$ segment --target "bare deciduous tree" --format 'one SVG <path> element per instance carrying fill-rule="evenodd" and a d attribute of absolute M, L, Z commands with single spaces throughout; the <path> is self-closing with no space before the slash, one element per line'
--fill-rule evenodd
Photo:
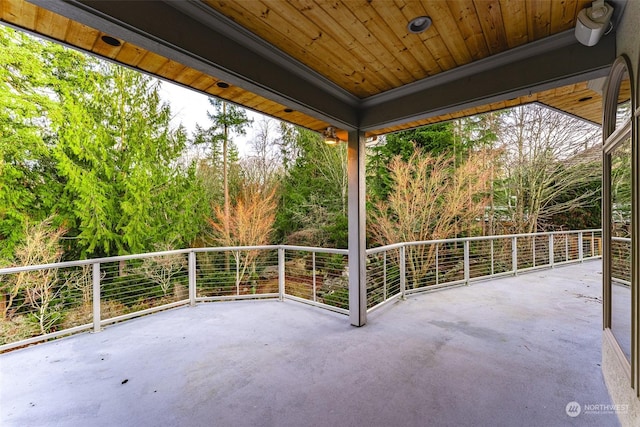
<path fill-rule="evenodd" d="M 19 273 L 3 279 L 3 287 L 2 291 L 8 295 L 8 299 L 3 310 L 3 320 L 9 319 L 11 310 L 15 311 L 24 305 L 28 305 L 32 309 L 31 314 L 35 319 L 42 334 L 50 332 L 51 327 L 59 320 L 60 314 L 51 307 L 59 292 L 57 268 L 46 268 L 33 271 Z M 50 218 L 38 224 L 27 227 L 24 240 L 15 250 L 15 264 L 19 266 L 26 266 L 60 262 L 63 252 L 59 239 L 68 231 L 62 227 L 53 227 Z M 19 306 L 12 307 L 19 300 Z"/>
<path fill-rule="evenodd" d="M 280 148 L 279 135 L 277 124 L 273 119 L 264 119 L 257 122 L 257 132 L 254 137 L 250 142 L 252 153 L 241 162 L 243 175 L 246 181 L 263 186 L 267 186 L 276 182 L 282 171 L 282 156 Z"/>
<path fill-rule="evenodd" d="M 275 211 L 277 206 L 276 197 L 277 188 L 273 186 L 267 189 L 255 184 L 250 184 L 242 188 L 237 199 L 230 209 L 230 216 L 229 227 L 225 227 L 224 221 L 225 217 L 224 211 L 218 207 L 214 208 L 215 217 L 208 220 L 215 234 L 217 243 L 223 246 L 251 246 L 268 244 L 275 220 Z M 255 262 L 260 251 L 253 250 L 233 251 L 238 271 L 236 279 L 238 285 L 243 280 L 245 273 L 255 273 Z"/>
<path fill-rule="evenodd" d="M 143 274 L 153 282 L 159 285 L 165 297 L 166 296 L 176 275 L 187 267 L 187 260 L 184 254 L 170 254 L 151 257 L 144 259 L 141 268 Z M 174 249 L 173 245 L 167 244 L 165 245 L 156 245 L 156 250 L 161 251 L 170 251 Z M 176 296 L 179 294 L 176 291 Z"/>
<path fill-rule="evenodd" d="M 502 199 L 502 210 L 507 212 L 513 226 L 512 232 L 521 233 L 534 232 L 556 213 L 578 208 L 590 203 L 597 197 L 598 188 L 585 191 L 573 198 L 560 200 L 562 196 L 572 189 L 584 187 L 601 180 L 600 160 L 579 153 L 597 146 L 600 139 L 598 127 L 538 105 L 529 105 L 515 108 L 500 116 L 502 123 L 499 137 L 506 151 L 505 176 L 498 194 Z"/>
<path fill-rule="evenodd" d="M 464 163 L 453 169 L 453 159 L 441 156 L 434 157 L 417 149 L 406 162 L 397 156 L 389 165 L 390 175 L 392 179 L 392 190 L 387 201 L 377 203 L 370 212 L 369 231 L 374 241 L 379 244 L 387 244 L 449 238 L 453 236 L 456 229 L 469 230 L 478 225 L 478 219 L 483 217 L 486 203 L 485 180 L 489 177 L 490 171 L 478 167 L 480 160 L 477 154 L 471 154 Z M 435 249 L 433 245 L 409 246 L 406 254 L 407 266 L 415 283 L 427 274 L 433 263 Z"/>

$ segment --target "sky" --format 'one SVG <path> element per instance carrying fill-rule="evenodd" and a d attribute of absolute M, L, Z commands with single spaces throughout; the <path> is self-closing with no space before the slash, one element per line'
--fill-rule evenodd
<path fill-rule="evenodd" d="M 162 99 L 170 104 L 173 117 L 171 124 L 176 127 L 182 122 L 190 135 L 195 129 L 197 123 L 204 127 L 208 126 L 210 122 L 207 116 L 207 110 L 213 110 L 208 101 L 208 96 L 199 93 L 165 81 L 161 83 L 160 95 Z M 246 135 L 232 135 L 232 140 L 238 146 L 239 153 L 242 157 L 246 157 L 250 152 L 249 140 L 253 137 L 254 133 L 252 129 L 247 129 Z M 246 109 L 248 117 L 256 123 L 267 116 Z"/>

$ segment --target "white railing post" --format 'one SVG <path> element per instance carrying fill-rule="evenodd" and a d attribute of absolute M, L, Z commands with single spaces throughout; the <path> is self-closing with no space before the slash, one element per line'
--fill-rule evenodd
<path fill-rule="evenodd" d="M 387 297 L 387 263 L 386 265 L 387 257 L 387 252 L 386 249 L 383 253 L 383 301 L 386 301 Z"/>
<path fill-rule="evenodd" d="M 190 251 L 188 255 L 188 282 L 189 302 L 190 306 L 195 306 L 196 300 L 196 255 L 194 251 Z"/>
<path fill-rule="evenodd" d="M 493 276 L 495 272 L 495 271 L 494 262 L 495 264 L 494 257 L 495 259 L 494 252 L 494 241 L 492 238 L 490 241 L 490 246 L 491 264 L 491 276 Z"/>
<path fill-rule="evenodd" d="M 536 235 L 532 236 L 532 266 L 535 267 L 536 265 Z"/>
<path fill-rule="evenodd" d="M 235 257 L 236 261 L 236 295 L 240 296 L 240 283 L 241 279 L 240 274 L 240 264 L 241 254 L 240 250 L 237 250 L 237 257 Z"/>
<path fill-rule="evenodd" d="M 404 245 L 399 248 L 400 252 L 400 267 L 399 265 L 400 273 L 400 287 L 401 299 L 406 299 L 406 248 Z"/>
<path fill-rule="evenodd" d="M 284 300 L 285 292 L 285 249 L 279 246 L 278 251 L 278 273 L 279 295 L 279 300 L 282 301 Z"/>
<path fill-rule="evenodd" d="M 518 256 L 517 245 L 517 237 L 513 236 L 515 237 L 512 237 L 512 266 L 513 276 L 517 275 Z"/>
<path fill-rule="evenodd" d="M 549 244 L 548 242 L 549 250 L 549 263 L 550 267 L 554 268 L 554 234 L 549 234 Z"/>
<path fill-rule="evenodd" d="M 578 258 L 580 262 L 583 262 L 584 258 L 583 257 L 583 233 L 581 230 L 578 235 Z"/>
<path fill-rule="evenodd" d="M 439 244 L 436 243 L 436 247 L 435 264 L 436 275 L 435 280 L 435 284 L 438 285 L 439 283 Z"/>
<path fill-rule="evenodd" d="M 317 289 L 316 278 L 316 252 L 312 252 L 312 270 L 313 268 L 312 277 L 313 298 L 314 303 L 315 302 L 317 301 L 316 291 Z"/>
<path fill-rule="evenodd" d="M 465 240 L 464 243 L 464 279 L 466 284 L 469 285 L 470 273 L 470 244 L 469 240 Z"/>
<path fill-rule="evenodd" d="M 100 263 L 95 263 L 94 262 L 92 272 L 93 298 L 93 332 L 100 332 L 101 314 L 101 292 Z"/>

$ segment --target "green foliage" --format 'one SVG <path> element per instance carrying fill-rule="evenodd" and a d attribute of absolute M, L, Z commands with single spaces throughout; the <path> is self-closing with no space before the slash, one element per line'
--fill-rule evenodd
<path fill-rule="evenodd" d="M 337 247 L 347 247 L 347 202 L 346 145 L 330 146 L 324 144 L 319 134 L 301 128 L 291 127 L 283 132 L 283 157 L 290 159 L 285 163 L 287 172 L 282 185 L 282 195 L 277 213 L 276 226 L 278 240 L 294 244 Z M 295 152 L 295 158 L 290 156 Z"/>
<path fill-rule="evenodd" d="M 349 309 L 349 294 L 348 289 L 335 289 L 330 292 L 324 293 L 321 292 L 320 295 L 324 303 L 328 305 L 344 309 Z"/>
<path fill-rule="evenodd" d="M 179 245 L 188 245 L 202 227 L 205 214 L 199 208 L 203 195 L 195 176 L 195 168 L 181 168 L 175 163 L 186 146 L 186 136 L 182 128 L 174 131 L 169 128 L 170 111 L 168 106 L 160 102 L 157 82 L 139 73 L 117 66 L 110 65 L 102 68 L 98 75 L 91 69 L 78 70 L 80 80 L 93 81 L 93 86 L 79 92 L 72 87 L 59 87 L 59 94 L 63 107 L 62 116 L 54 124 L 59 140 L 54 150 L 60 175 L 65 179 L 64 191 L 59 208 L 69 219 L 82 255 L 118 255 L 149 251 L 156 242 L 175 242 Z"/>
<path fill-rule="evenodd" d="M 56 199 L 55 194 L 58 185 L 55 168 L 51 156 L 50 135 L 46 127 L 49 120 L 48 116 L 55 113 L 56 104 L 47 91 L 52 83 L 44 65 L 48 64 L 48 54 L 52 52 L 60 52 L 61 48 L 44 49 L 43 44 L 30 37 L 6 27 L 0 27 L 0 74 L 0 258 L 9 259 L 13 256 L 14 248 L 24 238 L 25 225 L 29 220 L 40 221 L 49 216 Z"/>
<path fill-rule="evenodd" d="M 248 118 L 245 111 L 239 107 L 214 98 L 209 98 L 209 102 L 214 110 L 206 112 L 211 124 L 207 127 L 197 126 L 193 139 L 193 144 L 205 147 L 205 157 L 199 161 L 197 172 L 205 187 L 208 205 L 222 205 L 224 201 L 224 181 L 225 165 L 228 176 L 229 194 L 233 196 L 237 194 L 241 185 L 241 172 L 239 164 L 239 151 L 232 139 L 232 133 L 242 135 L 246 134 L 246 127 L 253 122 Z M 226 164 L 225 161 L 225 141 L 226 145 Z"/>
<path fill-rule="evenodd" d="M 102 62 L 56 44 L 42 41 L 4 27 L 0 31 L 0 59 L 5 66 L 0 71 L 0 240 L 0 257 L 10 258 L 17 243 L 21 241 L 27 221 L 38 222 L 54 214 L 53 224 L 68 227 L 67 256 L 114 255 L 147 251 L 152 243 L 174 242 L 178 245 L 188 245 L 204 225 L 203 190 L 195 175 L 195 166 L 180 166 L 178 161 L 186 146 L 186 135 L 183 129 L 170 129 L 170 108 L 159 101 L 158 82 L 137 72 Z"/>
<path fill-rule="evenodd" d="M 417 148 L 421 148 L 426 152 L 433 153 L 437 155 L 450 152 L 454 143 L 453 126 L 449 123 L 443 123 L 390 134 L 385 137 L 384 142 L 373 147 L 368 160 L 367 169 L 367 190 L 373 201 L 386 200 L 391 190 L 392 180 L 388 168 L 389 163 L 398 155 L 403 160 L 408 160 Z"/>

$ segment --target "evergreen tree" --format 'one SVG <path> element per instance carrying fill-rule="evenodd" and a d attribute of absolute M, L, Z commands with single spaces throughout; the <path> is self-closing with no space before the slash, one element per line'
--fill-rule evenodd
<path fill-rule="evenodd" d="M 279 239 L 294 244 L 339 247 L 347 247 L 347 155 L 346 144 L 331 146 L 324 144 L 319 134 L 297 127 L 293 127 L 283 134 L 283 146 L 287 147 L 288 152 L 296 153 L 297 157 L 289 160 L 287 172 L 283 180 L 283 193 L 277 213 L 276 228 Z"/>
<path fill-rule="evenodd" d="M 175 246 L 188 245 L 204 224 L 204 214 L 201 207 L 202 194 L 193 168 L 185 169 L 179 167 L 176 161 L 186 146 L 186 135 L 183 129 L 172 131 L 169 125 L 170 109 L 159 101 L 158 82 L 139 73 L 114 65 L 102 65 L 98 71 L 92 68 L 78 70 L 80 80 L 92 83 L 81 90 L 61 84 L 59 94 L 63 107 L 63 113 L 55 125 L 59 140 L 55 152 L 59 170 L 65 181 L 61 207 L 71 223 L 71 233 L 75 233 L 82 255 L 117 255 L 150 251 L 154 244 L 169 243 Z"/>

